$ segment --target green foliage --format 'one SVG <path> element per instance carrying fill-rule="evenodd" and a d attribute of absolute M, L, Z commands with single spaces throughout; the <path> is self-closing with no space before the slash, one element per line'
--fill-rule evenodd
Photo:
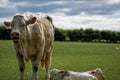
<path fill-rule="evenodd" d="M 92 28 L 84 29 L 80 28 L 82 29 L 67 30 L 59 29 L 60 28 L 55 28 L 55 41 L 74 41 L 89 42 L 99 42 L 114 43 L 120 43 L 120 32 L 118 32 L 106 30 L 98 31 L 100 30 L 93 30 Z M 10 39 L 10 34 L 11 30 L 9 29 L 5 29 L 2 25 L 0 28 L 0 39 L 2 40 L 6 40 Z"/>
<path fill-rule="evenodd" d="M 90 28 L 89 28 L 85 30 L 84 29 L 83 40 L 89 42 L 93 41 L 93 38 L 94 30 Z"/>
<path fill-rule="evenodd" d="M 0 39 L 3 40 L 9 40 L 10 38 L 10 31 L 12 30 L 8 29 L 4 29 L 6 28 L 2 26 L 0 26 Z"/>
<path fill-rule="evenodd" d="M 120 32 L 111 31 L 107 30 L 100 31 L 98 30 L 94 30 L 91 28 L 89 28 L 84 30 L 81 28 L 82 29 L 67 30 L 57 29 L 59 28 L 55 29 L 55 40 L 58 41 L 67 41 L 67 40 L 71 41 L 75 41 L 90 42 L 99 42 L 114 43 L 120 43 Z"/>
<path fill-rule="evenodd" d="M 83 29 L 77 30 L 79 29 L 74 29 L 76 30 L 69 30 L 65 31 L 67 32 L 67 35 L 70 39 L 70 41 L 78 41 L 82 39 Z"/>
<path fill-rule="evenodd" d="M 110 32 L 110 42 L 117 43 L 117 38 L 120 36 L 115 32 Z"/>
<path fill-rule="evenodd" d="M 119 73 L 120 75 L 120 49 L 118 50 L 117 51 L 116 47 L 120 48 L 120 46 L 119 44 L 95 43 L 89 43 L 71 42 L 55 42 L 54 47 L 54 48 L 52 56 L 52 64 L 51 69 L 56 68 L 61 69 L 65 69 L 69 70 L 82 72 L 94 69 L 98 67 L 102 69 L 105 76 L 106 76 L 106 80 L 120 80 Z M 18 80 L 19 78 L 19 70 L 16 57 L 14 51 L 12 41 L 0 41 L 0 80 Z M 26 62 L 25 75 L 25 80 L 30 80 L 31 70 L 31 66 L 30 61 L 28 62 Z M 45 80 L 44 77 L 44 69 L 43 69 L 39 67 L 39 73 L 38 75 L 40 80 Z"/>
<path fill-rule="evenodd" d="M 58 41 L 65 41 L 66 37 L 66 35 L 65 31 L 61 29 L 55 28 L 55 40 Z"/>

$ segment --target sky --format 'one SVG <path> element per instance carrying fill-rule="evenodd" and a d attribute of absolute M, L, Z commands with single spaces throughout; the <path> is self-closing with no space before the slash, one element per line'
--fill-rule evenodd
<path fill-rule="evenodd" d="M 99 30 L 107 30 L 120 31 L 120 0 L 0 0 L 0 24 L 2 25 L 4 21 L 11 21 L 13 17 L 16 13 L 21 13 L 30 12 L 37 13 L 41 12 L 48 15 L 52 17 L 54 25 L 58 28 L 67 29 L 77 29 L 84 28 L 82 29 L 91 28 Z"/>

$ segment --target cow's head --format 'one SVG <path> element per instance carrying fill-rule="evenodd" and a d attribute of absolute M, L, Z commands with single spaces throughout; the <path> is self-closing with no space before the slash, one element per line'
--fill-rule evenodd
<path fill-rule="evenodd" d="M 10 22 L 4 22 L 5 28 L 9 29 L 10 27 L 12 30 L 10 36 L 11 34 L 11 40 L 12 38 L 13 42 L 18 43 L 20 39 L 21 40 L 24 36 L 25 37 L 27 26 L 27 25 L 32 24 L 34 24 L 36 22 L 37 18 L 35 17 L 30 18 L 32 19 L 27 20 L 26 21 L 22 15 L 17 15 L 15 16 L 14 16 L 12 21 Z"/>
<path fill-rule="evenodd" d="M 99 80 L 104 80 L 105 79 L 105 75 L 104 77 L 102 70 L 100 68 L 96 68 L 96 69 L 91 71 L 91 74 L 97 77 L 98 79 Z"/>
<path fill-rule="evenodd" d="M 50 71 L 50 80 L 57 80 L 59 79 L 62 80 L 60 79 L 64 80 L 62 79 L 69 76 L 69 72 L 67 70 L 63 70 L 53 69 Z"/>
<path fill-rule="evenodd" d="M 50 80 L 59 79 L 59 73 L 57 73 L 61 70 L 56 69 L 52 69 L 50 72 Z"/>

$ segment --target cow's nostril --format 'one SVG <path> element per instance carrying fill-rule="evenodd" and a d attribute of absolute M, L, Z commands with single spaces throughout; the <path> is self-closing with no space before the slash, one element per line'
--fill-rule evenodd
<path fill-rule="evenodd" d="M 14 37 L 18 37 L 19 35 L 19 33 L 15 32 L 11 33 L 11 36 Z"/>
<path fill-rule="evenodd" d="M 19 33 L 16 33 L 16 36 L 19 36 Z"/>

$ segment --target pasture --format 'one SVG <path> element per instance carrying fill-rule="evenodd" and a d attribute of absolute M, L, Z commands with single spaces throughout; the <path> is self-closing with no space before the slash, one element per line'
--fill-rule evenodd
<path fill-rule="evenodd" d="M 72 42 L 55 42 L 54 44 L 54 48 L 52 56 L 52 64 L 51 68 L 66 69 L 75 71 L 79 71 L 81 72 L 94 69 L 98 67 L 102 69 L 104 73 L 105 77 L 106 75 L 106 80 L 120 80 L 119 74 L 120 76 L 120 44 L 116 44 L 98 43 L 90 43 Z M 12 41 L 2 41 L 1 39 L 0 44 L 0 80 L 18 80 L 19 78 L 19 72 L 17 62 L 14 51 Z M 31 66 L 30 61 L 28 62 L 26 62 L 25 79 L 26 80 L 30 80 L 31 68 Z M 39 76 L 40 80 L 44 80 L 44 70 L 41 68 L 39 68 Z M 115 49 L 118 48 L 119 48 L 119 49 Z"/>

